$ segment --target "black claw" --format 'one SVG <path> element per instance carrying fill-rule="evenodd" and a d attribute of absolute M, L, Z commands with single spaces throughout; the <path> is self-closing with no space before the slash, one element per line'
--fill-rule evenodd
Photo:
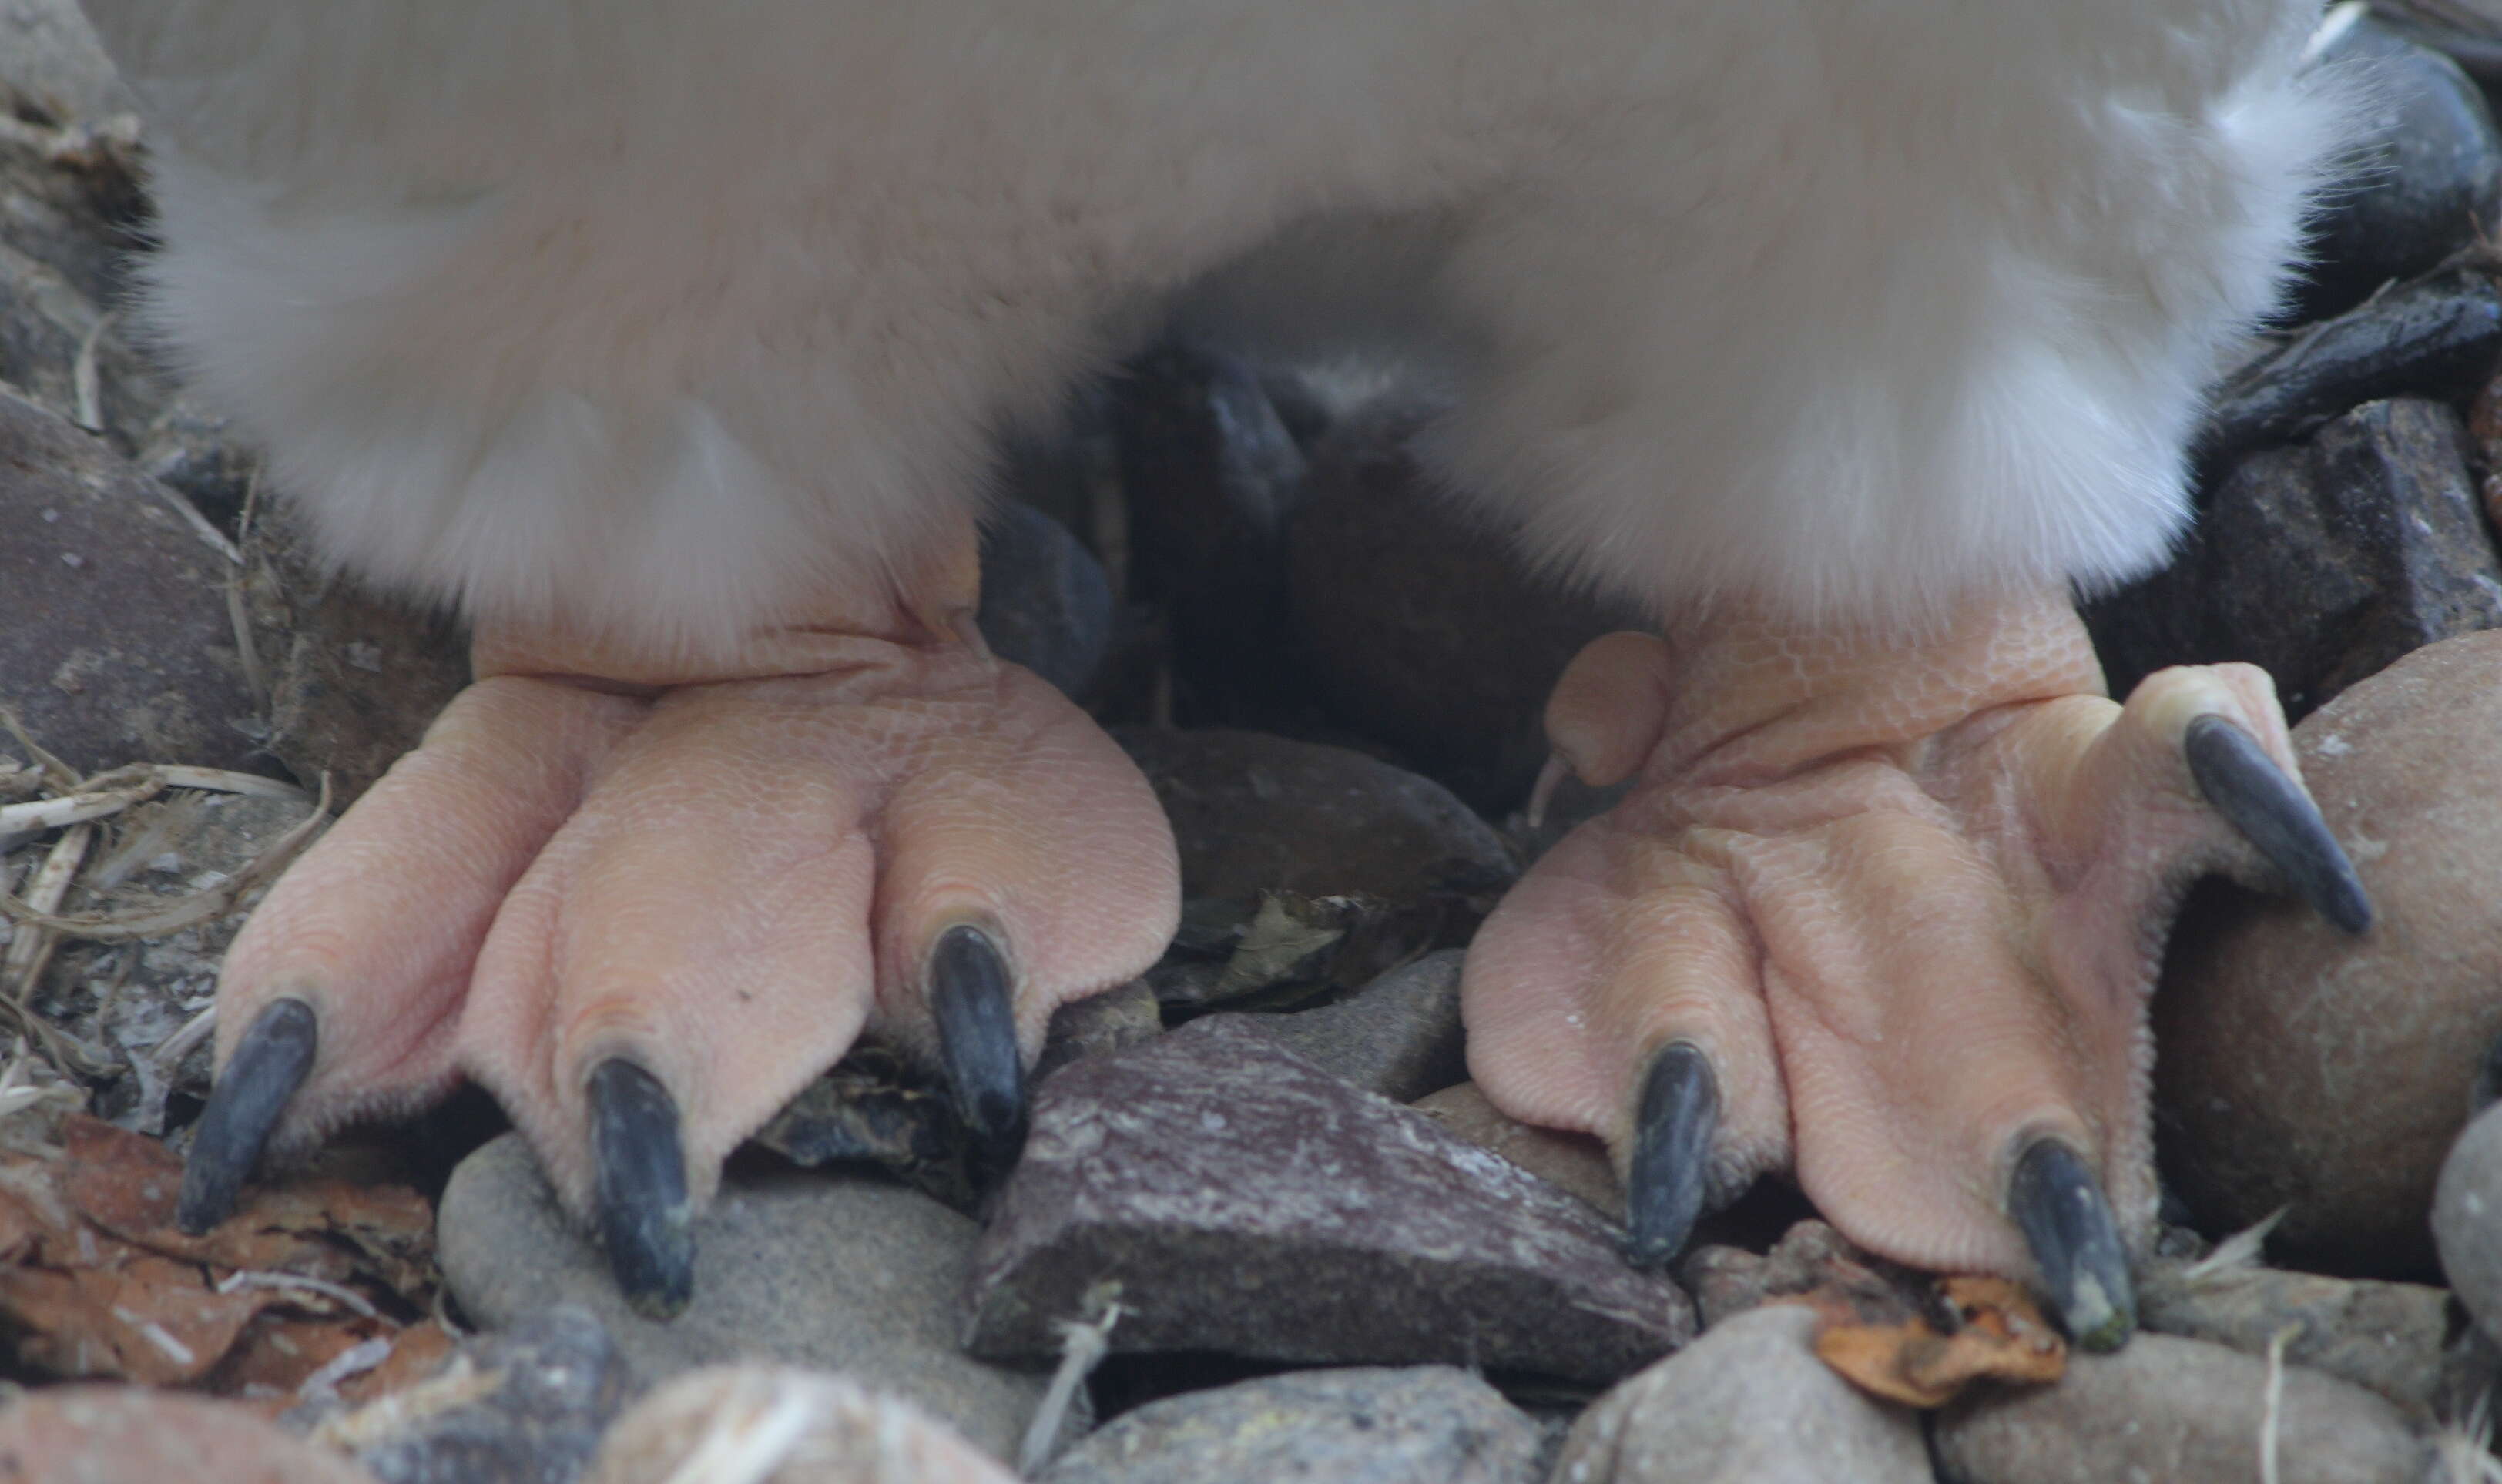
<path fill-rule="evenodd" d="M 594 1215 L 620 1291 L 639 1313 L 658 1320 L 674 1318 L 692 1296 L 693 1244 L 677 1107 L 669 1094 L 651 1073 L 630 1062 L 614 1058 L 595 1066 L 589 1079 L 588 1094 L 595 1169 Z"/>
<path fill-rule="evenodd" d="M 1643 1083 L 1627 1180 L 1628 1231 L 1625 1257 L 1637 1266 L 1655 1267 L 1671 1262 L 1684 1247 L 1706 1198 L 1711 1148 L 1720 1114 L 1715 1077 L 1700 1047 L 1679 1041 L 1661 1050 L 1651 1062 Z"/>
<path fill-rule="evenodd" d="M 1025 1075 L 1017 1042 L 1010 977 L 1004 957 L 984 931 L 966 924 L 943 931 L 929 960 L 929 995 L 939 1037 L 946 1085 L 956 1112 L 988 1154 L 1012 1154 L 1023 1142 L 1026 1115 Z"/>
<path fill-rule="evenodd" d="M 2065 1144 L 2046 1138 L 2034 1144 L 2018 1161 L 2011 1184 L 2008 1208 L 2025 1236 L 2061 1323 L 2079 1347 L 2106 1353 L 2122 1347 L 2135 1329 L 2134 1291 L 2127 1255 L 2113 1214 L 2099 1182 L 2080 1158 Z"/>
<path fill-rule="evenodd" d="M 2370 928 L 2373 907 L 2351 864 L 2310 797 L 2243 728 L 2221 716 L 2197 717 L 2186 728 L 2183 745 L 2189 771 L 2205 798 L 2285 878 L 2296 894 L 2341 930 L 2357 935 Z"/>
<path fill-rule="evenodd" d="M 310 1072 L 318 1045 L 318 1020 L 310 1004 L 291 996 L 269 1003 L 242 1035 L 216 1084 L 197 1126 L 177 1206 L 177 1223 L 184 1231 L 198 1236 L 225 1219 L 233 1211 L 241 1189 L 286 1107 Z"/>

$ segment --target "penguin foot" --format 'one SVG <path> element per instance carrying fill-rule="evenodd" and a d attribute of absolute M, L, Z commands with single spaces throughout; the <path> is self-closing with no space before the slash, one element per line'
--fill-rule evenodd
<path fill-rule="evenodd" d="M 1611 634 L 1576 658 L 1550 702 L 1547 726 L 1560 758 L 1594 786 L 1636 780 L 1615 809 L 1580 826 L 1542 858 L 1484 926 L 1468 959 L 1464 991 L 1472 1072 L 1487 1095 L 1512 1116 L 1606 1139 L 1626 1182 L 1634 1260 L 1665 1263 L 1683 1245 L 1697 1213 L 1766 1172 L 1789 1170 L 1829 1220 L 1871 1252 L 1918 1266 L 2033 1278 L 2079 1343 L 2113 1348 L 2131 1332 L 2129 1256 L 2153 1220 L 2146 1004 L 2181 894 L 2208 872 L 2300 894 L 2344 929 L 2366 930 L 2370 905 L 2302 786 L 2271 683 L 2243 664 L 2165 670 L 2114 704 L 2064 593 L 1977 603 L 1928 631 L 1808 627 L 1725 610 L 1661 636 Z"/>

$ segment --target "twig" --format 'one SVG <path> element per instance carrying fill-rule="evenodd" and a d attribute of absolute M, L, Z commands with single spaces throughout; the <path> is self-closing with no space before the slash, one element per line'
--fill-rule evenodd
<path fill-rule="evenodd" d="M 160 793 L 165 786 L 162 780 L 152 778 L 124 788 L 85 792 L 0 806 L 0 834 L 62 827 L 105 818 Z"/>
<path fill-rule="evenodd" d="M 2289 1324 L 2278 1330 L 2269 1341 L 2263 1413 L 2259 1443 L 2259 1468 L 2261 1484 L 2281 1484 L 2279 1453 L 2282 1396 L 2284 1373 L 2284 1352 L 2289 1342 L 2299 1332 L 2301 1326 Z"/>
<path fill-rule="evenodd" d="M 167 903 L 117 912 L 59 916 L 0 891 L 0 918 L 92 942 L 126 942 L 159 936 L 233 913 L 244 898 L 283 871 L 327 822 L 331 789 L 326 772 L 314 811 L 225 882 Z M 92 829 L 92 826 L 76 826 L 75 829 Z"/>
<path fill-rule="evenodd" d="M 382 1319 L 376 1307 L 361 1295 L 340 1284 L 320 1278 L 283 1271 L 238 1269 L 217 1284 L 219 1294 L 230 1294 L 246 1288 L 265 1288 L 310 1292 L 340 1302 L 361 1318 Z"/>
<path fill-rule="evenodd" d="M 1109 1335 L 1123 1314 L 1119 1302 L 1103 1295 L 1099 1315 L 1092 1321 L 1062 1322 L 1057 1326 L 1062 1345 L 1062 1358 L 1047 1390 L 1037 1406 L 1020 1445 L 1018 1472 L 1029 1477 L 1038 1474 L 1048 1463 L 1077 1388 L 1101 1362 L 1108 1350 Z"/>
<path fill-rule="evenodd" d="M 54 843 L 29 884 L 25 902 L 36 915 L 48 916 L 61 904 L 97 832 L 93 824 L 74 824 Z M 56 945 L 56 935 L 39 923 L 14 935 L 0 961 L 0 994 L 21 1010 Z"/>
<path fill-rule="evenodd" d="M 73 361 L 73 385 L 77 424 L 86 431 L 99 434 L 105 431 L 98 365 L 98 345 L 115 320 L 115 313 L 108 312 L 98 318 L 82 340 Z"/>

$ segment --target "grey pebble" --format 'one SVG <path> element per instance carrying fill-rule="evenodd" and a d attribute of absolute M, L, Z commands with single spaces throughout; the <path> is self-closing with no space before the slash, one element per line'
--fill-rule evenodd
<path fill-rule="evenodd" d="M 2370 102 L 2342 145 L 2339 176 L 2311 225 L 2311 265 L 2297 290 L 2300 318 L 2309 320 L 2349 307 L 2388 282 L 2421 273 L 2474 240 L 2480 224 L 2489 233 L 2502 198 L 2502 144 L 2485 99 L 2456 61 L 2372 19 L 2348 27 L 2322 51 L 2322 64 L 2363 71 Z"/>
<path fill-rule="evenodd" d="M 2369 933 L 2349 937 L 2295 903 L 2217 885 L 2195 894 L 2177 930 L 2153 1011 L 2158 1138 L 2173 1186 L 2207 1231 L 2239 1231 L 2289 1206 L 2269 1241 L 2284 1262 L 2382 1276 L 2419 1276 L 2434 1261 L 2426 1221 L 2440 1165 L 2465 1121 L 2485 1050 L 2502 1031 L 2494 965 L 2502 962 L 2502 898 L 2493 892 L 2502 803 L 2502 633 L 2482 633 L 2429 647 L 2351 688 L 2294 728 L 2295 755 L 2326 823 L 2350 853 L 2377 913 Z"/>
<path fill-rule="evenodd" d="M 1327 1368 L 1290 1373 L 1163 1399 L 1124 1414 L 1078 1444 L 1040 1475 L 1040 1484 L 1167 1484 L 1180 1480 L 1327 1481 L 1331 1484 L 1533 1484 L 1540 1440 L 1539 1426 L 1480 1378 L 1456 1366 Z"/>
<path fill-rule="evenodd" d="M 505 1332 L 469 1335 L 438 1374 L 335 1429 L 331 1439 L 351 1448 L 359 1463 L 385 1484 L 562 1484 L 584 1473 L 607 1430 L 640 1387 L 600 1321 L 578 1305 L 557 1304 L 524 1317 Z"/>
<path fill-rule="evenodd" d="M 2469 1123 L 2444 1161 L 2436 1188 L 2431 1224 L 2443 1269 L 2458 1299 L 2488 1337 L 2502 1336 L 2502 1109 L 2488 1108 Z"/>
<path fill-rule="evenodd" d="M 1037 1091 L 1031 1134 L 976 1254 L 966 1343 L 979 1355 L 1038 1358 L 1054 1351 L 1053 1322 L 1080 1317 L 1106 1296 L 1124 1305 L 1110 1341 L 1115 1351 L 1217 1350 L 1250 1358 L 1327 1364 L 1470 1363 L 1592 1382 L 1608 1382 L 1682 1343 L 1692 1332 L 1692 1304 L 1671 1282 L 1627 1267 L 1608 1226 L 1585 1205 L 1408 1109 L 1363 1093 L 1232 1018 L 1193 1024 L 1122 1055 L 1066 1068 Z"/>
<path fill-rule="evenodd" d="M 1000 505 L 985 523 L 982 530 L 979 630 L 993 653 L 1033 672 L 1070 697 L 1083 701 L 1095 691 L 1111 643 L 1115 604 L 1105 574 L 1091 553 L 1059 522 L 1033 507 L 1011 500 Z"/>
<path fill-rule="evenodd" d="M 2113 1355 L 2071 1354 L 2066 1376 L 2056 1385 L 2012 1391 L 1977 1389 L 1942 1413 L 1934 1433 L 1941 1475 L 1950 1484 L 2100 1484 L 2113 1480 L 2194 1481 L 2210 1484 L 2419 1484 L 2428 1477 L 2432 1447 L 2392 1404 L 2372 1393 L 2302 1366 L 2285 1365 L 2277 1377 L 2273 1410 L 2269 1362 L 2214 1344 L 2143 1332 Z M 2274 1458 L 2274 1474 L 2262 1474 L 2263 1450 Z"/>
<path fill-rule="evenodd" d="M 509 1134 L 487 1145 L 458 1166 L 444 1197 L 438 1221 L 438 1254 L 449 1285 L 471 1319 L 492 1329 L 558 1299 L 578 1303 L 597 1317 L 639 1374 L 654 1383 L 702 1365 L 761 1359 L 858 1374 L 925 1407 L 996 1455 L 1012 1457 L 1047 1379 L 977 1362 L 958 1349 L 952 1326 L 976 1224 L 922 1196 L 870 1180 L 800 1174 L 729 1179 L 694 1231 L 697 1248 L 693 1302 L 677 1319 L 662 1324 L 636 1315 L 617 1293 L 603 1253 L 572 1228 L 520 1137 Z"/>
<path fill-rule="evenodd" d="M 1298 1013 L 1241 1016 L 1241 1022 L 1360 1088 L 1398 1102 L 1409 1102 L 1466 1080 L 1465 1040 L 1460 1011 L 1460 978 L 1465 953 L 1455 949 L 1437 952 L 1379 976 L 1348 998 L 1321 1008 Z"/>
<path fill-rule="evenodd" d="M 1317 896 L 1359 894 L 1401 905 L 1453 891 L 1481 891 L 1509 879 L 1514 867 L 1503 840 L 1473 811 L 1438 784 L 1360 753 L 1259 732 L 1122 727 L 1112 733 L 1143 770 L 1172 822 L 1179 850 L 1185 898 L 1227 898 L 1249 906 L 1265 889 Z"/>
<path fill-rule="evenodd" d="M 0 556 L 0 691 L 38 743 L 83 771 L 140 761 L 168 761 L 265 771 L 246 727 L 257 708 L 245 681 L 225 596 L 233 566 L 177 515 L 171 495 L 105 445 L 51 413 L 0 390 L 0 527 L 10 532 Z M 0 735 L 0 755 L 19 756 L 14 741 Z"/>
<path fill-rule="evenodd" d="M 1802 1306 L 1778 1305 L 1746 1312 L 1716 1326 L 1680 1353 L 1646 1369 L 1606 1394 L 1576 1423 L 1549 1478 L 1551 1484 L 1821 1484 L 1843 1479 L 1867 1484 L 1927 1484 L 1932 1476 L 1920 1422 L 1910 1409 L 1875 1400 L 1843 1380 L 1815 1357 L 1811 1346 L 1817 1316 Z"/>
<path fill-rule="evenodd" d="M 2264 1356 L 2276 1334 L 2291 1327 L 2284 1354 L 2288 1361 L 2371 1389 L 2418 1419 L 2431 1417 L 2449 1394 L 2449 1351 L 2456 1315 L 2448 1291 L 2429 1285 L 2339 1277 L 2260 1266 L 2253 1263 L 2205 1264 L 2156 1258 L 2137 1272 L 2140 1324 L 2149 1331 L 2222 1344 L 2248 1354 Z"/>

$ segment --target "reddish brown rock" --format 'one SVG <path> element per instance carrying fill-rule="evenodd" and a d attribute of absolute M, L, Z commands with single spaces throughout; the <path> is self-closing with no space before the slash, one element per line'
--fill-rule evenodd
<path fill-rule="evenodd" d="M 1039 1358 L 1056 1350 L 1055 1321 L 1081 1317 L 1109 1297 L 1124 1310 L 1110 1339 L 1116 1351 L 1215 1350 L 1245 1357 L 1320 1364 L 1458 1364 L 1607 1382 L 1678 1346 L 1693 1332 L 1692 1303 L 1669 1280 L 1633 1271 L 1617 1254 L 1612 1228 L 1582 1202 L 1446 1131 L 1425 1115 L 1361 1092 L 1231 1018 L 1195 1024 L 1128 1053 L 1071 1065 L 1039 1090 L 1025 1155 L 975 1255 L 967 1344 L 980 1355 Z"/>

